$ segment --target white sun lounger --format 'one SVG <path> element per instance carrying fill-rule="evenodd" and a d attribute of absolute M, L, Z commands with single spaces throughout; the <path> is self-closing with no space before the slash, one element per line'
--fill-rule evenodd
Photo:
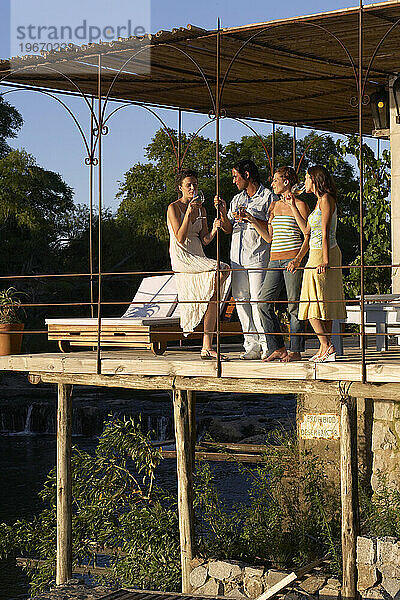
<path fill-rule="evenodd" d="M 102 347 L 114 347 L 151 349 L 155 354 L 162 354 L 165 350 L 169 341 L 183 340 L 183 333 L 179 323 L 179 306 L 177 302 L 177 293 L 173 275 L 164 275 L 144 278 L 130 305 L 122 317 L 118 318 L 102 318 L 100 341 Z M 96 346 L 98 337 L 98 318 L 58 318 L 56 319 L 46 319 L 49 340 L 56 341 L 63 352 L 70 351 L 72 346 Z M 221 320 L 221 334 L 226 335 L 233 335 L 241 333 L 240 323 L 225 320 Z M 192 339 L 201 337 L 203 327 L 201 323 L 194 333 L 187 336 Z M 224 303 L 221 313 L 225 312 L 226 304 Z M 229 285 L 225 301 L 229 298 Z"/>

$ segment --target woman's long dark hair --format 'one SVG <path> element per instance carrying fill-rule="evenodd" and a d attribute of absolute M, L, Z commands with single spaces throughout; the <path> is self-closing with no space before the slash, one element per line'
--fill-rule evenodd
<path fill-rule="evenodd" d="M 309 167 L 307 171 L 313 182 L 317 195 L 321 196 L 326 193 L 330 194 L 336 200 L 337 196 L 337 192 L 335 183 L 333 178 L 329 171 L 325 167 L 321 165 L 314 165 L 316 166 Z"/>

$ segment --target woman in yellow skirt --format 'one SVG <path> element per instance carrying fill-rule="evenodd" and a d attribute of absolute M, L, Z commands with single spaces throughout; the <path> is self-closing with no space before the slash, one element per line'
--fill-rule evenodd
<path fill-rule="evenodd" d="M 345 319 L 346 315 L 341 268 L 329 268 L 333 267 L 341 267 L 342 261 L 341 252 L 336 240 L 337 213 L 336 188 L 333 178 L 325 167 L 317 165 L 309 168 L 306 175 L 305 184 L 305 191 L 316 195 L 317 203 L 313 212 L 309 215 L 306 228 L 304 232 L 304 242 L 298 254 L 288 265 L 288 270 L 294 272 L 300 265 L 301 261 L 309 249 L 309 256 L 304 273 L 301 292 L 298 318 L 302 320 L 308 319 L 318 338 L 320 345 L 318 352 L 310 359 L 315 362 L 330 362 L 336 359 L 335 349 L 331 342 L 332 323 L 333 319 Z"/>

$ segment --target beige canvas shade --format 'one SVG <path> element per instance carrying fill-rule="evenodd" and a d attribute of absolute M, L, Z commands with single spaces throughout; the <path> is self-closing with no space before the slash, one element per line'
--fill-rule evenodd
<path fill-rule="evenodd" d="M 221 101 L 221 113 L 228 118 L 252 118 L 313 127 L 333 132 L 350 133 L 358 131 L 357 89 L 355 74 L 358 68 L 359 28 L 358 7 L 332 12 L 230 28 L 221 29 L 221 83 L 226 75 Z M 101 95 L 120 101 L 136 102 L 195 111 L 212 115 L 215 111 L 216 63 L 216 30 L 208 31 L 189 25 L 139 38 L 135 37 L 46 53 L 41 56 L 28 56 L 0 62 L 0 77 L 3 82 L 74 93 L 81 92 L 89 96 L 98 94 L 98 67 L 101 54 Z M 363 14 L 363 73 L 365 79 L 365 95 L 369 95 L 388 82 L 388 78 L 400 71 L 400 27 L 396 24 L 400 17 L 400 0 L 391 1 L 365 6 Z M 364 132 L 370 134 L 373 128 L 368 104 L 363 107 Z M 148 73 L 138 73 L 148 58 L 151 68 Z M 367 77 L 367 67 L 375 52 L 376 56 Z"/>

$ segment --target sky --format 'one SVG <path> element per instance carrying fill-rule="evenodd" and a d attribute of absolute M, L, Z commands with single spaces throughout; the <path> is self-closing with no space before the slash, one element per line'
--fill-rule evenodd
<path fill-rule="evenodd" d="M 81 23 L 95 14 L 98 20 L 96 24 L 126 24 L 128 18 L 132 18 L 132 5 L 136 8 L 132 26 L 144 26 L 152 33 L 190 24 L 212 30 L 220 17 L 222 27 L 227 27 L 334 10 L 360 5 L 358 0 L 303 0 L 302 4 L 295 0 L 280 2 L 269 0 L 203 0 L 194 2 L 189 0 L 109 0 L 72 0 L 67 3 L 56 0 L 0 0 L 0 58 L 7 58 L 18 53 L 18 45 L 26 41 L 27 26 L 34 18 L 45 26 L 73 22 Z M 18 91 L 4 97 L 22 113 L 24 124 L 19 136 L 10 142 L 13 148 L 24 148 L 35 157 L 40 166 L 60 173 L 68 185 L 74 189 L 76 203 L 88 204 L 88 169 L 84 164 L 85 154 L 79 133 L 62 107 L 52 99 L 31 91 Z M 159 126 L 155 118 L 138 107 L 120 110 L 103 142 L 104 205 L 115 211 L 119 203 L 115 196 L 125 173 L 134 163 L 146 161 L 144 150 Z M 221 127 L 221 140 L 224 144 L 249 133 L 241 125 L 227 121 Z M 68 97 L 67 102 L 82 123 L 89 124 L 89 116 L 82 99 Z M 182 128 L 187 133 L 195 131 L 204 121 L 204 116 L 183 113 Z M 160 115 L 170 127 L 178 128 L 176 111 L 159 110 Z M 259 134 L 268 134 L 271 130 L 271 125 L 257 123 L 256 128 Z M 16 34 L 17 26 L 25 27 Z M 366 0 L 364 4 L 372 4 L 374 0 Z"/>

